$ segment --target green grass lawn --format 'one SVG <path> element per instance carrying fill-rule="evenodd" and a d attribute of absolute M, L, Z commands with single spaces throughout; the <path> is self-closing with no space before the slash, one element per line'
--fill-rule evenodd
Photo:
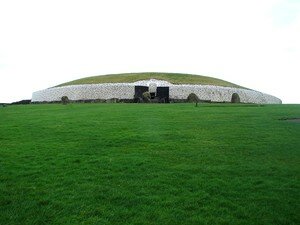
<path fill-rule="evenodd" d="M 192 104 L 75 104 L 65 105 L 50 104 L 43 105 L 11 106 L 0 108 L 0 224 L 131 224 L 254 224 L 299 224 L 300 177 L 300 123 L 279 119 L 285 117 L 300 117 L 300 105 L 270 105 L 266 106 L 240 105 L 204 104 L 196 107 Z"/>
<path fill-rule="evenodd" d="M 144 73 L 128 73 L 120 74 L 104 75 L 88 77 L 72 81 L 58 85 L 59 86 L 73 85 L 86 84 L 111 83 L 137 82 L 136 81 L 152 79 L 164 80 L 174 84 L 194 84 L 213 85 L 231 87 L 244 88 L 240 86 L 220 79 L 206 76 L 186 74 L 174 73 L 167 73 L 147 72 Z"/>

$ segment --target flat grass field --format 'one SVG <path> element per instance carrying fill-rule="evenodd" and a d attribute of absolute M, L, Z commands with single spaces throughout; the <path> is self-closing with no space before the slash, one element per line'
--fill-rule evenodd
<path fill-rule="evenodd" d="M 280 120 L 280 118 L 300 118 L 300 105 L 269 105 L 201 104 L 197 107 L 192 104 L 85 104 L 51 104 L 0 107 L 0 224 L 142 224 L 254 224 L 300 224 L 300 121 Z"/>

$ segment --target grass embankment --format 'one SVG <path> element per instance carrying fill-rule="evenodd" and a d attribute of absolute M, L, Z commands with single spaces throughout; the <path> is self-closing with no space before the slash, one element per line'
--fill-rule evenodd
<path fill-rule="evenodd" d="M 296 118 L 300 116 L 300 105 L 259 106 L 235 105 L 201 105 L 197 108 L 190 104 L 72 104 L 66 105 L 45 105 L 11 106 L 0 109 L 0 224 L 173 224 L 299 224 L 299 194 L 300 124 L 279 119 L 285 117 Z"/>
<path fill-rule="evenodd" d="M 136 81 L 152 79 L 165 80 L 171 83 L 176 84 L 195 84 L 212 85 L 228 87 L 244 88 L 240 86 L 220 79 L 211 77 L 196 75 L 187 74 L 173 73 L 153 73 L 150 72 L 146 73 L 133 73 L 117 74 L 97 76 L 88 77 L 61 84 L 57 87 L 69 85 L 87 84 L 110 83 L 136 82 Z"/>

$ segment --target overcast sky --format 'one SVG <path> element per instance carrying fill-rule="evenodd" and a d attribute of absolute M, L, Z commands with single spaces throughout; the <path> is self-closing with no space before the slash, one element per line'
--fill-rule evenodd
<path fill-rule="evenodd" d="M 300 103 L 300 0 L 156 0 L 100 0 L 96 1 L 84 0 L 80 1 L 72 0 L 36 0 L 0 0 L 0 102 L 8 102 L 31 98 L 32 92 L 53 86 L 68 81 L 88 76 L 129 72 L 179 72 L 211 76 L 222 79 L 281 98 L 284 103 Z"/>

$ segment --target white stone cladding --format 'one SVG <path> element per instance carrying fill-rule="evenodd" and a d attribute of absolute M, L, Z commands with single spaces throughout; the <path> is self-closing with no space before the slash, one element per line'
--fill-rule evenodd
<path fill-rule="evenodd" d="M 122 99 L 134 99 L 135 86 L 139 85 L 144 86 L 155 83 L 157 87 L 164 86 L 169 86 L 169 95 L 170 99 L 181 100 L 186 99 L 190 93 L 195 93 L 199 98 L 201 100 L 216 102 L 231 102 L 232 94 L 236 92 L 239 96 L 242 103 L 271 104 L 281 104 L 281 100 L 273 96 L 256 91 L 247 89 L 226 87 L 207 85 L 190 85 L 186 84 L 182 85 L 175 85 L 166 81 L 151 79 L 150 80 L 138 81 L 134 83 L 115 83 L 95 84 L 73 85 L 51 88 L 39 91 L 33 93 L 32 98 L 32 102 L 50 102 L 61 101 L 61 96 L 67 96 L 69 99 L 74 101 L 79 100 L 91 100 L 102 99 L 102 100 L 115 98 Z"/>
<path fill-rule="evenodd" d="M 232 94 L 237 93 L 238 94 L 242 103 L 268 104 L 280 104 L 282 103 L 280 99 L 273 96 L 256 91 L 247 89 L 238 88 L 224 87 L 208 85 L 173 85 L 169 87 L 169 93 L 170 99 L 186 99 L 190 93 L 194 93 L 202 100 L 210 101 L 215 102 L 231 102 Z"/>
<path fill-rule="evenodd" d="M 56 87 L 34 92 L 32 96 L 32 102 L 46 102 L 61 101 L 61 96 L 67 96 L 71 100 L 82 100 L 105 99 L 110 99 L 114 98 L 127 99 L 134 99 L 134 86 L 136 85 L 123 83 L 119 84 L 96 84 L 74 85 L 60 87 Z"/>

